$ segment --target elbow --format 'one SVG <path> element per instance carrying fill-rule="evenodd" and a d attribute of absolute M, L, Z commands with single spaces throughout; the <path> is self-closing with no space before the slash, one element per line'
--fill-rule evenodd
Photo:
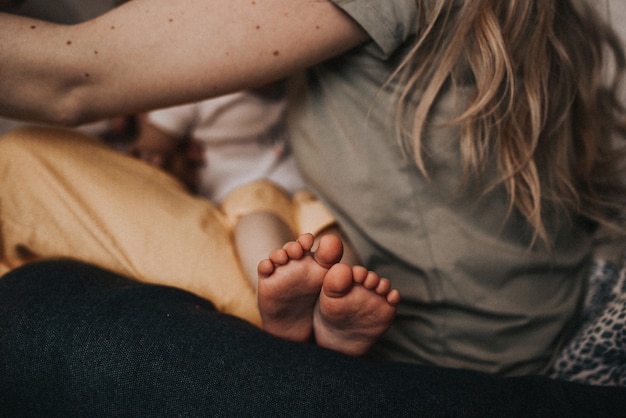
<path fill-rule="evenodd" d="M 91 121 L 91 119 L 88 115 L 87 108 L 84 103 L 84 101 L 79 99 L 73 94 L 68 94 L 61 99 L 54 101 L 45 111 L 44 118 L 46 122 L 66 127 L 75 127 Z"/>
<path fill-rule="evenodd" d="M 2 96 L 0 100 L 0 113 L 3 117 L 30 122 L 60 125 L 69 127 L 78 125 L 88 118 L 88 112 L 92 112 L 93 103 L 89 103 L 91 92 L 82 84 L 72 79 L 59 80 L 42 77 L 33 80 L 31 76 L 27 81 L 19 84 L 19 88 L 12 86 L 0 86 L 0 92 Z"/>
<path fill-rule="evenodd" d="M 59 81 L 45 84 L 42 91 L 37 92 L 39 98 L 47 98 L 41 102 L 40 106 L 42 122 L 68 127 L 74 127 L 89 122 L 91 122 L 100 117 L 103 112 L 102 103 L 102 98 L 106 96 L 94 81 L 83 77 L 77 77 L 74 73 L 73 75 L 64 77 Z"/>
<path fill-rule="evenodd" d="M 16 100 L 8 99 L 6 104 L 0 99 L 0 115 L 7 118 L 26 122 L 41 123 L 71 127 L 82 124 L 87 118 L 84 108 L 75 99 L 69 98 L 64 95 L 51 95 L 47 93 L 33 95 L 23 94 L 21 98 Z M 30 99 L 35 96 L 37 99 Z"/>
<path fill-rule="evenodd" d="M 92 121 L 85 117 L 81 113 L 77 112 L 71 112 L 65 111 L 55 115 L 49 122 L 53 124 L 65 127 L 71 128 L 79 126 Z"/>

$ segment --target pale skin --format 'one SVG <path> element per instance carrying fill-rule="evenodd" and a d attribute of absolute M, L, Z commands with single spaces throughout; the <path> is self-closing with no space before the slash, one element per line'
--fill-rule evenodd
<path fill-rule="evenodd" d="M 174 2 L 167 0 L 133 0 L 96 19 L 78 25 L 62 26 L 0 14 L 0 114 L 13 118 L 71 124 L 140 112 L 208 98 L 236 91 L 264 86 L 344 52 L 368 40 L 367 34 L 349 17 L 329 2 L 304 0 L 182 0 Z"/>
<path fill-rule="evenodd" d="M 71 125 L 202 100 L 231 92 L 264 86 L 345 52 L 367 41 L 369 37 L 360 26 L 330 2 L 309 0 L 133 0 L 96 19 L 76 25 L 64 26 L 0 13 L 0 115 L 17 119 Z M 360 269 L 339 267 L 337 252 L 323 242 L 314 254 L 307 240 L 304 245 L 300 239 L 286 245 L 295 249 L 276 252 L 259 267 L 259 303 L 272 333 L 280 322 L 269 312 L 282 309 L 297 323 L 305 323 L 303 335 L 316 338 L 318 344 L 352 354 L 362 354 L 386 328 L 399 297 L 396 290 L 387 291 L 385 281 Z M 284 303 L 285 296 L 296 280 L 300 284 L 302 278 L 316 283 L 303 286 L 308 297 L 317 292 L 313 307 L 310 302 L 302 315 L 294 314 L 294 303 Z M 383 322 L 353 318 L 354 310 L 363 312 L 362 318 L 383 317 Z M 302 336 L 284 335 L 290 340 L 303 340 Z M 298 268 L 303 274 L 293 274 Z"/>

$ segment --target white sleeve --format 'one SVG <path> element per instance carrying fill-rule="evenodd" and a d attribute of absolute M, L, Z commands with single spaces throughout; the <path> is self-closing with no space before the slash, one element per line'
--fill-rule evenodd
<path fill-rule="evenodd" d="M 152 111 L 147 114 L 147 118 L 148 122 L 157 128 L 177 138 L 181 138 L 185 136 L 194 128 L 197 110 L 197 103 L 192 103 L 183 105 L 166 108 Z"/>

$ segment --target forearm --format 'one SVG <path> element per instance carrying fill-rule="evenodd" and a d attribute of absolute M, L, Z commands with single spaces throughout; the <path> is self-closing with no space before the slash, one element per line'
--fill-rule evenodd
<path fill-rule="evenodd" d="M 92 21 L 72 26 L 60 26 L 7 16 L 0 17 L 0 115 L 65 123 L 75 123 L 121 114 L 127 114 L 199 100 L 230 92 L 264 85 L 340 53 L 366 40 L 366 36 L 358 26 L 329 2 L 301 0 L 268 0 L 264 2 L 208 0 L 134 0 Z"/>
<path fill-rule="evenodd" d="M 68 92 L 76 81 L 70 74 L 68 66 L 63 66 L 63 56 L 52 57 L 49 53 L 58 49 L 49 47 L 55 43 L 48 37 L 54 34 L 55 38 L 61 37 L 67 28 L 48 23 L 10 15 L 0 14 L 0 115 L 19 119 L 36 120 L 56 120 L 61 121 L 65 118 L 59 112 L 68 102 Z"/>

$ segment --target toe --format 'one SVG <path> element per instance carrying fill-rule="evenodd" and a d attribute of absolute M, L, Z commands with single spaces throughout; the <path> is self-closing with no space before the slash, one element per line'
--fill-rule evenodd
<path fill-rule="evenodd" d="M 352 276 L 352 270 L 349 266 L 339 263 L 332 266 L 326 274 L 324 278 L 323 287 L 324 294 L 330 297 L 337 298 L 345 296 L 351 289 L 353 285 Z"/>
<path fill-rule="evenodd" d="M 388 294 L 390 292 L 391 288 L 391 284 L 389 280 L 385 279 L 381 279 L 378 284 L 375 290 L 378 295 L 384 296 Z"/>
<path fill-rule="evenodd" d="M 365 267 L 358 265 L 352 267 L 352 269 L 353 281 L 357 283 L 362 284 L 366 279 L 369 273 L 369 272 Z"/>
<path fill-rule="evenodd" d="M 394 306 L 395 306 L 399 304 L 401 299 L 401 295 L 397 289 L 393 289 L 387 294 L 386 298 L 388 303 Z"/>
<path fill-rule="evenodd" d="M 380 278 L 376 273 L 369 271 L 363 283 L 363 286 L 369 290 L 372 290 L 376 289 L 380 282 Z"/>
<path fill-rule="evenodd" d="M 271 260 L 267 259 L 261 261 L 258 265 L 257 269 L 259 276 L 264 277 L 269 277 L 274 271 L 274 264 Z"/>
<path fill-rule="evenodd" d="M 309 251 L 312 249 L 314 242 L 314 236 L 309 233 L 308 233 L 300 235 L 297 239 L 297 241 L 303 249 L 305 251 Z"/>
<path fill-rule="evenodd" d="M 332 234 L 321 236 L 318 248 L 315 254 L 315 259 L 321 266 L 329 268 L 340 261 L 343 254 L 343 245 L 340 238 Z"/>
<path fill-rule="evenodd" d="M 286 244 L 285 244 L 283 248 L 290 259 L 301 259 L 304 254 L 305 250 L 300 243 L 296 242 L 290 242 Z"/>
<path fill-rule="evenodd" d="M 289 256 L 286 250 L 282 249 L 275 249 L 270 255 L 269 260 L 276 265 L 282 265 L 286 264 L 289 260 Z"/>

